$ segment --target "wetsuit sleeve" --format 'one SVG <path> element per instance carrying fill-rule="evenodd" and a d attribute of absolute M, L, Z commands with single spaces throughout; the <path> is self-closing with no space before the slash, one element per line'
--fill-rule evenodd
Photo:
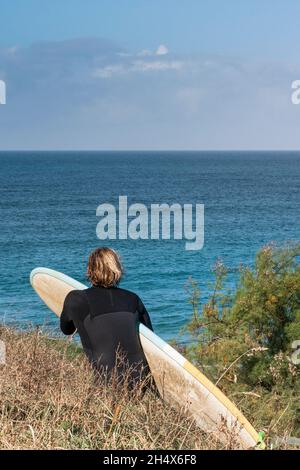
<path fill-rule="evenodd" d="M 153 328 L 150 317 L 143 303 L 139 297 L 138 299 L 138 305 L 139 319 L 140 323 L 144 324 L 147 327 L 152 331 L 153 331 Z"/>
<path fill-rule="evenodd" d="M 61 330 L 64 334 L 69 335 L 73 334 L 76 330 L 76 326 L 74 321 L 78 316 L 80 312 L 84 307 L 81 292 L 74 290 L 69 293 L 66 297 L 63 308 L 60 318 L 60 326 Z"/>

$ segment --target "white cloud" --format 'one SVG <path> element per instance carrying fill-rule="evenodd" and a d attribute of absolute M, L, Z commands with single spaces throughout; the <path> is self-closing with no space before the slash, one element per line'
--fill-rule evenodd
<path fill-rule="evenodd" d="M 184 66 L 184 62 L 176 60 L 170 61 L 148 60 L 138 60 L 125 64 L 118 64 L 108 65 L 104 67 L 98 68 L 93 72 L 93 77 L 100 78 L 110 78 L 114 76 L 118 76 L 126 74 L 135 73 L 141 73 L 155 71 L 164 71 L 173 70 L 173 71 L 182 69 Z"/>
<path fill-rule="evenodd" d="M 132 66 L 131 69 L 132 71 L 141 72 L 153 71 L 178 70 L 182 68 L 183 66 L 183 62 L 179 61 L 135 61 Z"/>
<path fill-rule="evenodd" d="M 166 45 L 162 44 L 158 46 L 155 52 L 152 51 L 148 49 L 144 49 L 137 53 L 137 56 L 141 57 L 154 56 L 163 56 L 168 54 L 169 52 L 169 51 Z"/>
<path fill-rule="evenodd" d="M 169 50 L 168 50 L 167 46 L 166 46 L 162 44 L 160 45 L 159 45 L 156 51 L 156 55 L 164 55 L 168 54 Z"/>
<path fill-rule="evenodd" d="M 78 39 L 53 43 L 39 43 L 26 48 L 0 48 L 0 77 L 9 84 L 10 94 L 9 104 L 0 111 L 0 138 L 1 148 L 66 148 L 71 145 L 80 148 L 150 148 L 154 146 L 164 148 L 284 148 L 299 148 L 299 137 L 300 108 L 291 104 L 290 95 L 290 83 L 299 76 L 300 69 L 298 64 L 269 64 L 209 55 L 201 56 L 185 54 L 175 55 L 152 52 L 126 52 L 123 48 L 104 40 L 88 39 Z"/>

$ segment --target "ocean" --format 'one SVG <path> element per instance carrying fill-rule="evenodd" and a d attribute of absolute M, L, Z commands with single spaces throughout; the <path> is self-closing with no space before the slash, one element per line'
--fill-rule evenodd
<path fill-rule="evenodd" d="M 192 315 L 186 287 L 190 275 L 198 281 L 203 302 L 212 290 L 213 273 L 212 268 L 218 258 L 231 268 L 237 268 L 241 264 L 252 264 L 257 250 L 270 242 L 282 243 L 288 240 L 299 240 L 300 200 L 299 192 L 300 170 L 300 152 L 156 152 L 149 151 L 121 152 L 0 152 L 1 229 L 0 234 L 1 255 L 0 288 L 0 321 L 23 328 L 36 324 L 59 331 L 57 319 L 42 303 L 30 286 L 29 275 L 33 267 L 44 266 L 59 270 L 84 283 L 87 258 L 91 250 L 100 245 L 111 246 L 120 253 L 125 267 L 125 275 L 121 286 L 137 292 L 144 302 L 151 316 L 156 332 L 166 339 L 174 338 Z M 118 204 L 119 195 L 128 196 L 128 204 L 143 203 L 148 207 L 152 204 L 205 204 L 205 240 L 201 251 L 186 251 L 184 240 L 99 240 L 96 235 L 97 222 L 96 209 L 102 203 Z M 232 287 L 237 280 L 234 271 L 228 280 Z"/>

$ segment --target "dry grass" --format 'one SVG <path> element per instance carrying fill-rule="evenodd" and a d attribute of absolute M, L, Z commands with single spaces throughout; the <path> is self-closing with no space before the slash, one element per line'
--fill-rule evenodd
<path fill-rule="evenodd" d="M 151 449 L 186 449 L 190 450 L 213 449 L 229 449 L 235 446 L 230 435 L 225 444 L 221 444 L 212 436 L 202 432 L 182 413 L 173 409 L 159 398 L 155 393 L 148 391 L 143 396 L 139 387 L 132 394 L 124 387 L 117 387 L 111 383 L 96 386 L 93 373 L 80 348 L 66 340 L 53 340 L 38 331 L 21 333 L 5 327 L 0 327 L 0 339 L 5 342 L 7 351 L 6 365 L 0 365 L 0 449 Z"/>
<path fill-rule="evenodd" d="M 63 340 L 51 340 L 39 332 L 20 333 L 1 326 L 0 339 L 5 342 L 7 350 L 7 364 L 0 366 L 0 449 L 191 449 L 216 448 L 219 444 L 204 434 L 194 426 L 192 421 L 179 412 L 172 409 L 153 393 L 149 391 L 141 398 L 140 389 L 130 394 L 124 387 L 118 389 L 109 384 L 105 387 L 95 385 L 92 372 L 83 354 L 70 342 Z"/>

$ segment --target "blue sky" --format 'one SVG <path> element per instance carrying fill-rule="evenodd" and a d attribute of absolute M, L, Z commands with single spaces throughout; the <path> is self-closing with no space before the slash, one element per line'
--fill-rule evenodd
<path fill-rule="evenodd" d="M 299 50 L 300 40 L 300 2 L 296 0 L 185 0 L 0 0 L 0 79 L 5 80 L 7 87 L 7 104 L 0 107 L 0 149 L 29 148 L 127 149 L 152 148 L 171 149 L 269 149 L 299 148 L 300 106 L 291 105 L 291 82 L 300 78 Z"/>

